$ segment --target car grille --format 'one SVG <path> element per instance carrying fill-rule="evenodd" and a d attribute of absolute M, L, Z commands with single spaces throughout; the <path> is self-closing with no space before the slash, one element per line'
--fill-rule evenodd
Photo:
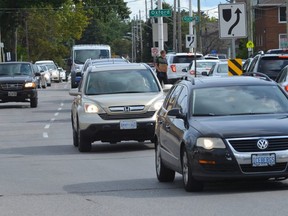
<path fill-rule="evenodd" d="M 236 151 L 241 152 L 263 152 L 263 150 L 259 149 L 257 146 L 257 141 L 261 138 L 248 138 L 246 139 L 227 139 L 228 142 Z M 288 137 L 265 137 L 266 140 L 268 140 L 269 144 L 265 151 L 277 151 L 288 150 Z"/>
<path fill-rule="evenodd" d="M 260 167 L 262 166 L 256 167 L 254 167 L 250 164 L 244 164 L 240 165 L 242 171 L 247 173 L 258 172 L 274 172 L 285 171 L 286 169 L 287 163 L 277 163 L 273 166 L 266 166 Z"/>
<path fill-rule="evenodd" d="M 0 85 L 2 90 L 19 90 L 23 88 L 23 83 L 1 83 Z"/>
<path fill-rule="evenodd" d="M 137 118 L 135 119 L 144 118 L 148 118 L 152 117 L 155 113 L 155 111 L 148 111 L 150 112 L 142 113 L 125 113 L 118 114 L 116 115 L 117 114 L 112 115 L 104 114 L 99 114 L 100 117 L 104 120 L 111 120 L 128 119 L 133 119 Z"/>

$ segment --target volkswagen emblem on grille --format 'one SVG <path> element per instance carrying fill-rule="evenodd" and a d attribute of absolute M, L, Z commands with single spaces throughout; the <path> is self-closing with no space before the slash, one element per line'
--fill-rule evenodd
<path fill-rule="evenodd" d="M 126 106 L 125 108 L 124 106 L 124 112 L 130 112 L 130 107 Z"/>
<path fill-rule="evenodd" d="M 263 150 L 267 148 L 269 143 L 268 140 L 264 139 L 259 139 L 257 142 L 257 147 L 262 150 Z"/>

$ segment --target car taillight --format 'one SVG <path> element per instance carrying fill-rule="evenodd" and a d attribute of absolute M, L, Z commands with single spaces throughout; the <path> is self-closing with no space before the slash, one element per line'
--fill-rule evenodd
<path fill-rule="evenodd" d="M 176 65 L 172 65 L 170 66 L 172 71 L 172 72 L 176 72 Z"/>
<path fill-rule="evenodd" d="M 192 75 L 195 75 L 195 70 L 191 70 L 188 72 Z"/>
<path fill-rule="evenodd" d="M 287 93 L 288 91 L 288 86 L 287 84 L 284 88 Z"/>

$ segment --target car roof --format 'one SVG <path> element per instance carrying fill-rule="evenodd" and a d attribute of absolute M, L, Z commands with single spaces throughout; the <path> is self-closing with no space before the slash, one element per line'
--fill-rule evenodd
<path fill-rule="evenodd" d="M 137 69 L 148 69 L 148 66 L 144 65 L 146 64 L 136 63 L 132 63 L 126 64 L 120 63 L 117 63 L 113 64 L 102 64 L 98 65 L 96 64 L 91 66 L 91 71 L 101 71 L 105 70 L 105 71 L 109 70 L 113 70 L 118 69 L 116 70 L 129 69 L 127 70 L 132 69 L 130 70 Z"/>
<path fill-rule="evenodd" d="M 169 57 L 169 55 L 176 56 L 194 56 L 195 54 L 195 53 L 190 53 L 192 52 L 188 53 L 167 53 L 166 56 L 168 55 Z M 197 54 L 195 55 L 199 55 L 203 56 L 204 55 L 200 53 L 196 53 Z"/>
<path fill-rule="evenodd" d="M 235 76 L 215 77 L 211 76 L 213 77 L 199 77 L 191 80 L 187 80 L 187 81 L 192 83 L 190 84 L 196 87 L 193 88 L 212 87 L 219 87 L 228 86 L 253 85 L 278 85 L 274 81 L 270 81 L 250 76 Z"/>

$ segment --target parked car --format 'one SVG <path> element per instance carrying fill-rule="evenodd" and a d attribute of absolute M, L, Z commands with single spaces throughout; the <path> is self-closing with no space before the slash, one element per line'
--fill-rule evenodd
<path fill-rule="evenodd" d="M 79 152 L 90 152 L 93 141 L 98 141 L 114 143 L 127 140 L 135 140 L 141 142 L 148 140 L 152 140 L 154 135 L 156 112 L 162 104 L 165 96 L 165 93 L 153 71 L 145 64 L 140 64 L 136 63 L 126 64 L 100 64 L 89 67 L 82 79 L 78 88 L 69 90 L 70 95 L 75 96 L 72 104 L 71 113 L 74 146 L 78 146 Z"/>
<path fill-rule="evenodd" d="M 260 53 L 255 56 L 246 71 L 247 72 L 258 72 L 263 73 L 267 75 L 272 79 L 275 80 L 282 68 L 284 68 L 287 64 L 288 66 L 288 55 L 286 54 L 266 54 Z"/>
<path fill-rule="evenodd" d="M 203 54 L 197 53 L 167 53 L 166 56 L 168 65 L 167 74 L 167 78 L 169 83 L 172 84 L 174 83 L 182 77 L 187 75 L 187 72 L 183 72 L 183 69 L 187 68 L 187 67 L 193 60 L 198 59 L 203 59 Z"/>
<path fill-rule="evenodd" d="M 276 79 L 275 80 L 281 87 L 286 92 L 288 93 L 288 65 L 284 67 L 279 73 Z"/>
<path fill-rule="evenodd" d="M 32 109 L 38 106 L 37 80 L 36 77 L 40 77 L 40 73 L 37 69 L 32 63 L 28 62 L 7 62 L 3 63 L 0 63 L 0 103 L 15 102 L 29 102 Z"/>
<path fill-rule="evenodd" d="M 55 82 L 60 82 L 61 80 L 60 73 L 57 66 L 54 62 L 55 61 L 49 60 L 43 60 L 39 61 L 36 61 L 35 64 L 43 65 L 43 64 L 47 66 L 51 76 L 51 80 Z"/>
<path fill-rule="evenodd" d="M 206 75 L 207 76 L 210 70 L 215 64 L 219 62 L 219 59 L 201 59 L 199 60 L 193 60 L 189 65 L 187 68 L 183 69 L 183 72 L 187 72 L 187 75 L 194 77 L 201 77 L 203 72 L 207 72 L 203 75 Z M 196 61 L 196 65 L 195 63 Z"/>
<path fill-rule="evenodd" d="M 199 191 L 203 190 L 206 182 L 237 180 L 285 180 L 288 176 L 287 164 L 288 160 L 288 98 L 284 91 L 271 79 L 261 79 L 249 76 L 232 76 L 230 77 L 202 77 L 189 80 L 182 80 L 174 84 L 157 114 L 155 134 L 155 162 L 157 178 L 161 182 L 172 182 L 175 177 L 175 172 L 182 174 L 185 191 Z"/>

